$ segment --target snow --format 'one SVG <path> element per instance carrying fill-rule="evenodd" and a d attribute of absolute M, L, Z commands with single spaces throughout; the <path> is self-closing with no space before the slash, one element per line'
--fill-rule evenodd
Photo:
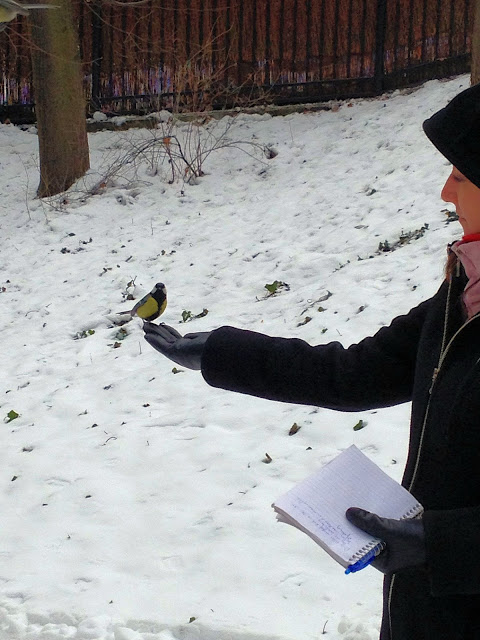
<path fill-rule="evenodd" d="M 197 371 L 172 372 L 173 364 L 148 347 L 137 318 L 125 325 L 126 336 L 113 324 L 116 312 L 128 309 L 127 291 L 137 299 L 159 281 L 166 282 L 170 303 L 162 319 L 182 332 L 210 330 L 225 324 L 319 343 L 337 339 L 347 345 L 369 335 L 435 292 L 441 282 L 446 244 L 461 235 L 459 224 L 448 222 L 439 193 L 451 168 L 423 135 L 421 123 L 470 83 L 466 75 L 370 100 L 351 100 L 332 110 L 275 117 L 244 115 L 205 124 L 212 137 L 229 123 L 228 138 L 268 145 L 279 154 L 269 160 L 256 149 L 225 148 L 212 153 L 205 162 L 205 175 L 193 185 L 169 181 L 168 165 L 155 176 L 146 164 L 137 167 L 136 179 L 117 176 L 94 196 L 84 197 L 81 181 L 65 200 L 37 200 L 38 160 L 36 132 L 0 124 L 1 199 L 0 312 L 2 331 L 0 409 L 2 441 L 0 451 L 0 640 L 308 640 L 325 636 L 330 640 L 373 640 L 378 637 L 381 605 L 381 575 L 371 568 L 350 576 L 302 532 L 276 522 L 271 502 L 353 442 L 396 479 L 401 479 L 407 451 L 409 405 L 358 413 L 337 413 L 317 408 L 276 403 L 209 388 Z M 99 184 L 112 160 L 152 134 L 149 130 L 90 134 L 92 170 L 86 180 Z M 420 236 L 389 252 L 378 252 L 379 243 L 395 244 L 401 235 L 424 228 Z M 288 284 L 269 297 L 265 285 L 276 281 Z M 208 314 L 183 324 L 182 311 L 198 315 L 207 308 Z M 187 124 L 178 125 L 179 137 L 189 130 Z M 367 423 L 361 431 L 352 429 L 361 419 Z M 290 437 L 293 422 L 302 428 Z M 7 422 L 10 410 L 20 415 Z"/>

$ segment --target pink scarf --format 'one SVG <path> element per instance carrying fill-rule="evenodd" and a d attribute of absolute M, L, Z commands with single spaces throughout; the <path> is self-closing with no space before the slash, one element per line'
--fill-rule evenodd
<path fill-rule="evenodd" d="M 467 313 L 468 319 L 480 312 L 480 234 L 472 234 L 463 237 L 463 239 L 454 243 L 451 247 L 461 262 L 468 278 L 468 282 L 463 292 L 462 297 Z"/>

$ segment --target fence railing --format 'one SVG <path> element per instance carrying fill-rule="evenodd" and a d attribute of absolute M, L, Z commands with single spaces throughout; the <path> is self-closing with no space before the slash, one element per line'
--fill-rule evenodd
<path fill-rule="evenodd" d="M 91 110 L 125 113 L 172 107 L 172 102 L 184 109 L 231 106 L 260 100 L 275 103 L 303 102 L 374 95 L 386 90 L 468 70 L 474 0 L 151 0 L 138 6 L 110 3 L 106 0 L 74 0 L 84 72 L 85 93 Z M 13 114 L 34 104 L 27 23 L 20 18 L 0 35 L 0 112 Z"/>

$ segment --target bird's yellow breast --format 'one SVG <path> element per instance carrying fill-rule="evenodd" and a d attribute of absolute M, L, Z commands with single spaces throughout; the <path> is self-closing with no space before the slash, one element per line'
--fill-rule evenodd
<path fill-rule="evenodd" d="M 158 302 L 150 295 L 144 303 L 136 309 L 136 313 L 141 319 L 146 319 L 157 314 L 159 315 L 159 308 Z M 164 312 L 162 309 L 160 312 Z M 163 307 L 167 305 L 164 304 Z"/>

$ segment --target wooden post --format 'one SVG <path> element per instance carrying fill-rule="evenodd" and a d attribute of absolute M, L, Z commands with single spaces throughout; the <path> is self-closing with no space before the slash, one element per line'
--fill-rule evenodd
<path fill-rule="evenodd" d="M 480 82 L 480 0 L 474 0 L 474 17 L 472 34 L 471 45 L 471 84 L 473 85 Z"/>
<path fill-rule="evenodd" d="M 375 53 L 374 83 L 375 92 L 377 95 L 383 93 L 384 79 L 384 61 L 385 39 L 386 27 L 387 5 L 387 0 L 377 0 L 376 40 Z"/>
<path fill-rule="evenodd" d="M 91 107 L 95 109 L 100 109 L 100 83 L 101 65 L 103 54 L 103 27 L 102 0 L 95 0 L 92 4 L 92 18 L 91 22 L 92 36 L 92 62 L 91 69 L 92 73 L 91 94 Z"/>

